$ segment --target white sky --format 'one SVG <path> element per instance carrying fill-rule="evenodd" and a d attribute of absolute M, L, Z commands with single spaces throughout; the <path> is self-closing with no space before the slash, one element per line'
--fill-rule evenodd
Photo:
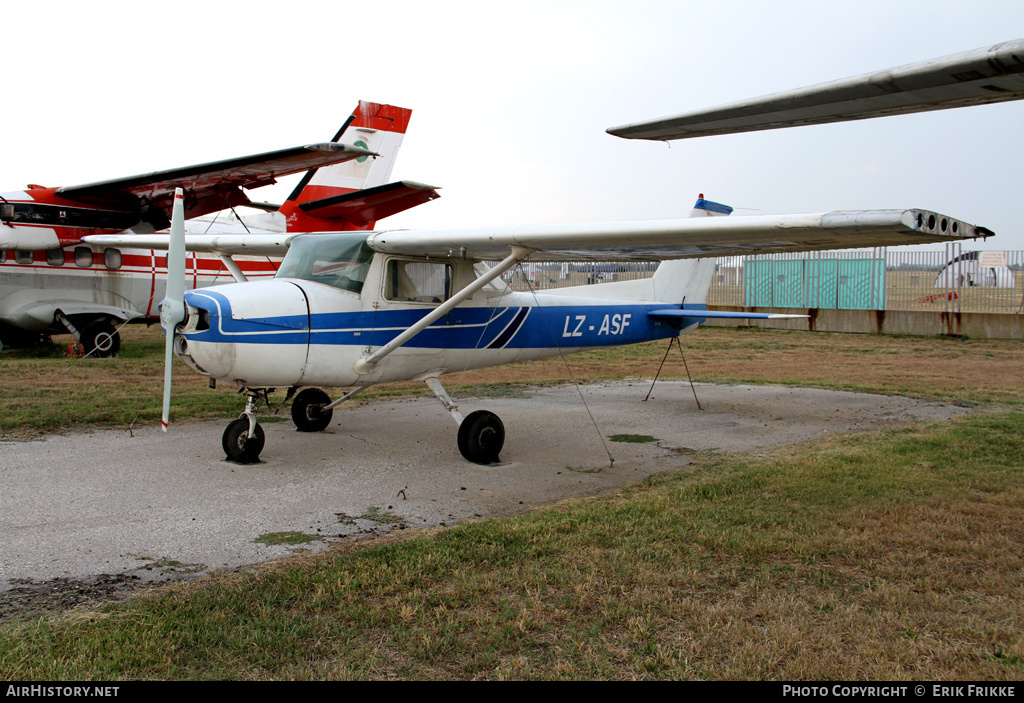
<path fill-rule="evenodd" d="M 704 0 L 453 2 L 231 1 L 124 2 L 96 1 L 5 4 L 0 55 L 7 70 L 4 128 L 8 135 L 0 165 L 0 192 L 28 184 L 71 185 L 328 140 L 361 98 L 413 108 L 413 118 L 392 177 L 442 186 L 441 199 L 383 221 L 381 227 L 448 227 L 570 221 L 647 219 L 687 215 L 698 192 L 748 213 L 794 213 L 849 209 L 923 207 L 991 228 L 998 234 L 984 249 L 1023 249 L 1024 101 L 847 123 L 661 143 L 616 139 L 605 128 L 882 69 L 1024 37 L 1024 4 L 1018 0 L 860 0 L 856 2 Z M 291 182 L 250 193 L 254 199 L 283 200 Z"/>

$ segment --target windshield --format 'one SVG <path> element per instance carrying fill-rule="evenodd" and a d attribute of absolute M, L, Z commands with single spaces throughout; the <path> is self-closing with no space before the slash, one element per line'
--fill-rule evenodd
<path fill-rule="evenodd" d="M 279 278 L 295 278 L 320 283 L 355 293 L 360 293 L 368 271 L 374 252 L 366 243 L 367 233 L 299 235 L 290 241 L 289 249 L 276 275 Z"/>

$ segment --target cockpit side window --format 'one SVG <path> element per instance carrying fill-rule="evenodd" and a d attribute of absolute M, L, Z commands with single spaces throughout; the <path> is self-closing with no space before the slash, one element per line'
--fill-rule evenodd
<path fill-rule="evenodd" d="M 385 299 L 408 302 L 441 303 L 448 299 L 451 289 L 451 266 L 443 263 L 392 259 L 387 262 L 385 278 Z"/>
<path fill-rule="evenodd" d="M 374 253 L 366 243 L 366 233 L 333 235 L 303 235 L 292 239 L 286 256 L 276 274 L 276 278 L 295 278 L 323 284 L 358 294 L 362 290 Z"/>

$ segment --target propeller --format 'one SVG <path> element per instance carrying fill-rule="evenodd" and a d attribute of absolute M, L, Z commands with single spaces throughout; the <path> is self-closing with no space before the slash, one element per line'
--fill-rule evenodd
<path fill-rule="evenodd" d="M 160 316 L 166 339 L 165 347 L 163 407 L 161 425 L 163 431 L 167 431 L 169 419 L 173 350 L 176 326 L 185 320 L 186 312 L 184 300 L 185 276 L 185 250 L 183 190 L 176 187 L 174 196 L 167 265 L 166 295 L 160 306 Z"/>

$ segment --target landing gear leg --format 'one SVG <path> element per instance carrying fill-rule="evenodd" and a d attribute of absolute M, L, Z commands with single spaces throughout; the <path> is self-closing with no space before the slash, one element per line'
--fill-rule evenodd
<path fill-rule="evenodd" d="M 259 462 L 259 455 L 265 445 L 265 436 L 262 428 L 255 420 L 255 408 L 257 392 L 246 389 L 247 399 L 246 408 L 241 417 L 230 423 L 223 434 L 222 445 L 228 459 L 241 464 L 250 464 Z"/>
<path fill-rule="evenodd" d="M 465 418 L 461 414 L 440 383 L 435 374 L 422 379 L 432 391 L 459 426 L 458 441 L 459 450 L 466 460 L 479 464 L 491 464 L 499 462 L 499 453 L 503 447 L 505 433 L 503 425 L 497 415 L 485 410 L 475 411 Z"/>

